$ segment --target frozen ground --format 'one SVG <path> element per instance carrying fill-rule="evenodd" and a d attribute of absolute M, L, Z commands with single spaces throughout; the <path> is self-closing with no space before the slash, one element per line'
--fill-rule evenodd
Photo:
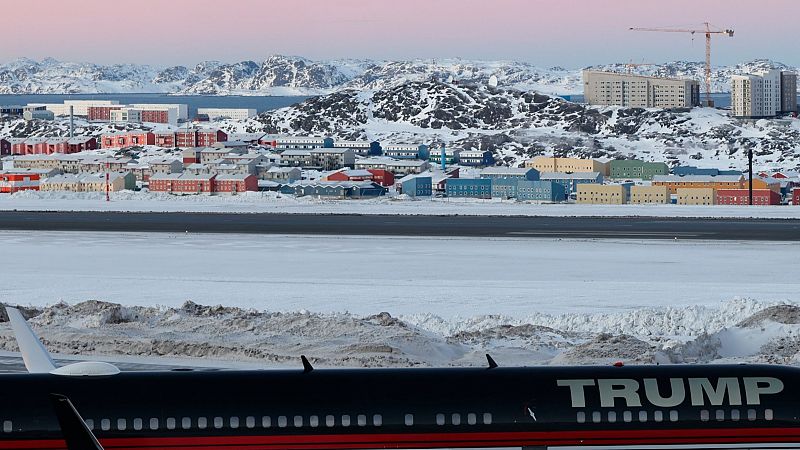
<path fill-rule="evenodd" d="M 786 206 L 701 206 L 667 205 L 602 205 L 540 204 L 511 201 L 468 199 L 411 199 L 406 196 L 388 197 L 366 200 L 325 200 L 309 197 L 298 198 L 273 192 L 251 193 L 235 196 L 179 196 L 157 193 L 127 191 L 112 193 L 111 202 L 106 202 L 104 193 L 39 192 L 27 191 L 11 195 L 0 195 L 0 211 L 16 210 L 39 211 L 111 211 L 134 212 L 223 212 L 246 213 L 314 213 L 369 214 L 481 215 L 629 217 L 633 216 L 666 217 L 768 218 L 800 218 L 800 207 Z"/>
<path fill-rule="evenodd" d="M 1 269 L 0 302 L 35 306 L 33 321 L 51 349 L 64 354 L 203 358 L 199 366 L 215 360 L 286 366 L 303 353 L 328 366 L 480 365 L 487 350 L 506 365 L 606 362 L 619 359 L 631 362 L 740 361 L 795 362 L 800 343 L 799 280 L 792 275 L 800 244 L 787 243 L 577 240 L 345 237 L 95 233 L 7 232 L 0 235 L 0 245 L 7 264 Z M 8 327 L 0 323 L 0 349 L 15 350 Z M 92 298 L 114 303 L 81 302 Z"/>

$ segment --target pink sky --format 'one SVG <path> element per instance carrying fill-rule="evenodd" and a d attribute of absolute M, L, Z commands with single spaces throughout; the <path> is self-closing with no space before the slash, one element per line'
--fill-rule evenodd
<path fill-rule="evenodd" d="M 434 58 L 515 59 L 545 66 L 580 67 L 593 64 L 624 61 L 655 62 L 704 59 L 704 38 L 672 33 L 637 33 L 626 30 L 631 26 L 696 27 L 706 20 L 722 28 L 734 28 L 736 37 L 715 39 L 713 61 L 720 65 L 765 58 L 800 66 L 793 35 L 800 12 L 799 0 L 768 0 L 769 8 L 751 8 L 752 0 L 279 0 L 139 0 L 131 3 L 114 0 L 51 0 L 3 2 L 3 40 L 0 50 L 0 62 L 22 57 L 39 59 L 47 56 L 72 61 L 153 63 L 157 65 L 191 64 L 204 60 L 238 61 L 244 59 L 261 60 L 272 54 L 302 55 L 313 59 L 352 58 Z"/>

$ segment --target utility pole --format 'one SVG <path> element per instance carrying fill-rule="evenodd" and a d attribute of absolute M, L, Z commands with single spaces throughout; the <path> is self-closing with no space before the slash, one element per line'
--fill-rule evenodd
<path fill-rule="evenodd" d="M 749 180 L 748 193 L 749 203 L 748 203 L 751 207 L 753 204 L 753 155 L 752 148 L 748 148 L 748 168 L 749 174 L 748 172 Z"/>

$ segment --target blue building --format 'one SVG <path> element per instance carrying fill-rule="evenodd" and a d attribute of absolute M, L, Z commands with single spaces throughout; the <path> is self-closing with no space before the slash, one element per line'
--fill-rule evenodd
<path fill-rule="evenodd" d="M 409 175 L 400 180 L 402 193 L 413 197 L 428 196 L 432 196 L 432 178 L 429 176 L 423 176 Z"/>
<path fill-rule="evenodd" d="M 492 178 L 449 178 L 446 183 L 446 195 L 449 197 L 465 197 L 486 199 L 491 198 L 492 192 Z"/>
<path fill-rule="evenodd" d="M 576 172 L 572 173 L 558 172 L 541 172 L 539 179 L 543 181 L 551 181 L 562 185 L 565 189 L 565 198 L 571 194 L 577 192 L 577 185 L 587 183 L 594 184 L 603 184 L 603 175 L 599 172 Z"/>
<path fill-rule="evenodd" d="M 382 150 L 383 155 L 397 159 L 414 159 L 429 160 L 430 154 L 427 145 L 405 144 L 387 144 Z"/>
<path fill-rule="evenodd" d="M 491 151 L 462 151 L 459 155 L 459 162 L 461 165 L 482 167 L 495 165 L 495 160 Z"/>
<path fill-rule="evenodd" d="M 566 197 L 566 192 L 564 186 L 558 183 L 550 181 L 542 181 L 518 180 L 516 200 L 523 201 L 562 202 Z"/>
<path fill-rule="evenodd" d="M 695 166 L 677 166 L 672 169 L 672 174 L 680 176 L 691 175 L 713 176 L 724 175 L 742 175 L 742 171 L 732 170 L 721 170 L 714 168 L 699 168 Z"/>

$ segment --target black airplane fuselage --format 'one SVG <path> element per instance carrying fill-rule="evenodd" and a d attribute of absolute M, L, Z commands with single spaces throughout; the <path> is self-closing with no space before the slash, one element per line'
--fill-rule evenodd
<path fill-rule="evenodd" d="M 52 393 L 68 396 L 106 450 L 155 448 L 188 449 L 301 449 L 671 445 L 687 445 L 699 448 L 723 444 L 756 444 L 800 442 L 799 369 L 782 366 L 744 365 L 688 366 L 569 367 L 430 369 L 360 369 L 231 371 L 159 372 L 128 372 L 102 377 L 75 377 L 44 374 L 0 375 L 0 449 L 61 449 L 66 447 L 48 396 Z"/>

